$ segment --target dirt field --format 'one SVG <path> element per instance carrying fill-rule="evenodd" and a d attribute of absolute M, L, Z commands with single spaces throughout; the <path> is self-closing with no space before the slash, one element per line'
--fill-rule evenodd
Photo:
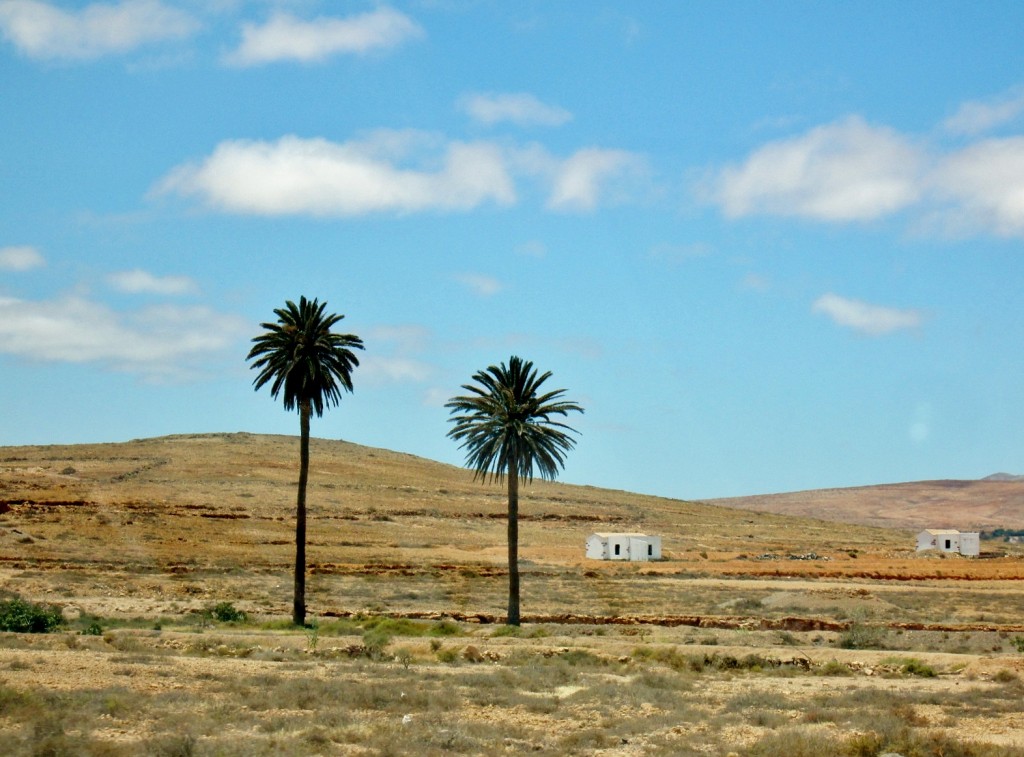
<path fill-rule="evenodd" d="M 862 754 L 1024 755 L 1024 560 L 1017 546 L 983 541 L 983 559 L 915 555 L 913 523 L 906 531 L 794 518 L 559 484 L 534 483 L 523 490 L 521 537 L 524 627 L 512 634 L 501 623 L 505 598 L 504 497 L 500 487 L 475 484 L 468 472 L 396 453 L 314 439 L 310 499 L 308 602 L 315 629 L 289 627 L 296 439 L 239 434 L 163 437 L 118 445 L 0 448 L 0 587 L 31 602 L 59 604 L 68 622 L 62 630 L 46 635 L 0 634 L 0 754 L 674 754 L 745 755 Z M 608 529 L 662 534 L 666 561 L 616 565 L 582 559 L 586 535 Z M 217 605 L 246 613 L 232 622 L 214 612 Z"/>

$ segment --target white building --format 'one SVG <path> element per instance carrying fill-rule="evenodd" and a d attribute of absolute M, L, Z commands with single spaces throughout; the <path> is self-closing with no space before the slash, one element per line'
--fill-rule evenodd
<path fill-rule="evenodd" d="M 942 552 L 951 553 L 958 553 L 965 556 L 980 556 L 980 536 L 978 532 L 964 532 L 948 529 L 927 529 L 917 534 L 917 551 L 937 549 Z"/>
<path fill-rule="evenodd" d="M 661 537 L 639 533 L 594 533 L 586 539 L 586 557 L 593 559 L 614 560 L 645 561 L 661 559 Z"/>

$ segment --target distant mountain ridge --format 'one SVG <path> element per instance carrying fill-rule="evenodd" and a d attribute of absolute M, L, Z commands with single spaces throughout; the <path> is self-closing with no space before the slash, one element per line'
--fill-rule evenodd
<path fill-rule="evenodd" d="M 710 504 L 753 511 L 813 518 L 863 525 L 916 530 L 927 528 L 954 528 L 964 530 L 993 530 L 997 528 L 1024 529 L 1024 476 L 998 473 L 980 480 L 947 480 L 915 482 L 706 500 Z"/>
<path fill-rule="evenodd" d="M 1019 475 L 1002 472 L 998 472 L 981 479 L 983 481 L 1024 481 L 1024 475 Z"/>

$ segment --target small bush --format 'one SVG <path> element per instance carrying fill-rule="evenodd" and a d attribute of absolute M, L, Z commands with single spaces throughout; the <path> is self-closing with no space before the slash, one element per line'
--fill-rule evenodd
<path fill-rule="evenodd" d="M 435 652 L 438 661 L 444 663 L 456 663 L 459 659 L 459 654 L 457 649 L 453 648 L 439 648 Z"/>
<path fill-rule="evenodd" d="M 441 620 L 433 625 L 428 632 L 430 636 L 440 637 L 444 637 L 460 635 L 462 631 L 461 627 L 455 622 L 448 620 Z"/>
<path fill-rule="evenodd" d="M 917 659 L 912 658 L 905 661 L 901 669 L 904 674 L 920 677 L 934 677 L 937 675 L 935 670 L 930 666 Z"/>
<path fill-rule="evenodd" d="M 16 597 L 0 603 L 0 631 L 23 633 L 49 633 L 59 628 L 64 622 L 60 609 L 56 607 L 31 603 Z"/>
<path fill-rule="evenodd" d="M 833 659 L 815 669 L 816 674 L 824 676 L 852 676 L 853 672 L 851 668 L 845 664 Z"/>
<path fill-rule="evenodd" d="M 854 622 L 848 629 L 840 634 L 837 642 L 840 647 L 846 649 L 884 649 L 884 633 L 883 629 Z"/>
<path fill-rule="evenodd" d="M 522 630 L 520 626 L 502 625 L 494 629 L 494 630 L 491 634 L 492 637 L 520 637 L 522 634 Z"/>
<path fill-rule="evenodd" d="M 386 659 L 386 648 L 391 641 L 391 635 L 385 631 L 379 628 L 373 628 L 364 632 L 363 637 L 363 644 L 366 650 L 367 656 L 374 660 L 381 660 Z"/>
<path fill-rule="evenodd" d="M 232 603 L 226 601 L 216 604 L 210 611 L 211 616 L 219 622 L 223 622 L 227 623 L 234 622 L 244 622 L 246 619 L 246 614 L 242 611 L 236 609 Z"/>
<path fill-rule="evenodd" d="M 1024 654 L 1024 636 L 1018 636 L 1013 637 L 1010 641 L 1018 652 Z"/>
<path fill-rule="evenodd" d="M 1012 683 L 1019 680 L 1019 676 L 1014 672 L 1005 668 L 1002 668 L 993 675 L 993 680 L 1000 683 Z"/>

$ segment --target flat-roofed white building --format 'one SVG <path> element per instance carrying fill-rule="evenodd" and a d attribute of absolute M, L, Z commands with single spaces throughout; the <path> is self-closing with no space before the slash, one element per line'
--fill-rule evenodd
<path fill-rule="evenodd" d="M 980 556 L 980 534 L 976 532 L 963 532 L 952 529 L 926 529 L 917 535 L 917 551 L 935 549 L 947 553 L 956 553 L 966 556 Z"/>
<path fill-rule="evenodd" d="M 587 538 L 586 545 L 586 557 L 593 559 L 639 561 L 645 561 L 661 559 L 662 554 L 661 545 L 661 537 L 640 533 L 594 533 Z"/>

